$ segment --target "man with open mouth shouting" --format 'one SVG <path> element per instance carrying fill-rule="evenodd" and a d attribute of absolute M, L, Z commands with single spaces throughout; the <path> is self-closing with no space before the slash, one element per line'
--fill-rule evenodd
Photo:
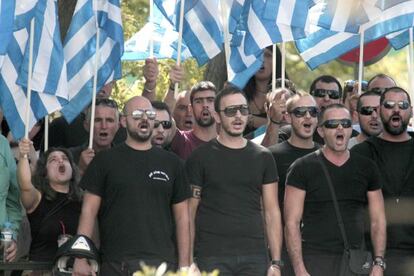
<path fill-rule="evenodd" d="M 373 160 L 378 166 L 381 174 L 387 219 L 387 269 L 384 275 L 414 275 L 414 214 L 412 211 L 414 207 L 414 143 L 407 131 L 407 127 L 412 116 L 412 109 L 410 96 L 405 90 L 399 87 L 392 87 L 387 89 L 381 94 L 379 111 L 383 126 L 383 132 L 377 137 L 371 137 L 364 142 L 353 147 L 352 151 L 366 156 Z"/>
<path fill-rule="evenodd" d="M 352 123 L 350 113 L 343 104 L 332 104 L 321 111 L 319 118 L 319 126 L 317 130 L 326 143 L 322 148 L 295 161 L 289 169 L 286 182 L 284 206 L 285 230 L 287 249 L 296 275 L 318 275 L 322 276 L 339 275 L 345 275 L 342 269 L 347 268 L 342 263 L 344 251 L 350 248 L 364 249 L 364 228 L 366 224 L 365 217 L 367 205 L 369 211 L 371 234 L 375 256 L 379 259 L 384 257 L 386 240 L 385 229 L 386 225 L 383 199 L 381 190 L 379 172 L 377 166 L 370 159 L 348 151 L 347 146 L 352 130 Z M 372 267 L 372 275 L 382 275 L 383 270 L 382 264 L 378 263 Z M 344 223 L 339 225 L 332 194 L 336 195 L 339 213 Z M 344 236 L 340 225 L 344 227 Z M 332 192 L 329 185 L 333 186 Z M 372 263 L 367 263 L 368 268 Z"/>

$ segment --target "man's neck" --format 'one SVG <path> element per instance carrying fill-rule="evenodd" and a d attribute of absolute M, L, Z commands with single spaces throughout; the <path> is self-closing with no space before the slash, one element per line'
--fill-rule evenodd
<path fill-rule="evenodd" d="M 150 139 L 144 142 L 138 141 L 135 140 L 128 136 L 125 143 L 130 147 L 136 150 L 144 151 L 147 150 L 151 149 L 152 145 Z"/>
<path fill-rule="evenodd" d="M 313 140 L 312 139 L 312 135 L 310 138 L 304 139 L 299 137 L 292 132 L 291 136 L 289 137 L 288 142 L 293 146 L 298 148 L 307 149 L 311 149 L 315 147 L 315 144 Z"/>
<path fill-rule="evenodd" d="M 268 82 L 264 81 L 261 81 L 256 79 L 255 86 L 256 86 L 255 89 L 256 87 L 256 92 L 260 93 L 265 94 L 268 92 Z"/>
<path fill-rule="evenodd" d="M 239 136 L 233 137 L 235 136 L 226 135 L 223 130 L 223 133 L 219 134 L 217 137 L 217 139 L 220 143 L 221 144 L 229 148 L 236 149 L 240 149 L 245 147 L 247 143 L 247 141 L 243 136 Z"/>
<path fill-rule="evenodd" d="M 325 158 L 329 160 L 329 161 L 337 166 L 340 166 L 344 164 L 349 158 L 350 157 L 350 153 L 348 149 L 344 151 L 334 151 L 330 149 L 325 145 L 322 149 L 322 153 L 324 154 Z"/>
<path fill-rule="evenodd" d="M 368 139 L 368 135 L 367 137 L 364 133 L 360 132 L 362 133 L 359 133 L 356 137 L 357 142 L 360 143 L 361 143 L 367 139 Z"/>
<path fill-rule="evenodd" d="M 95 144 L 94 143 L 93 148 L 95 152 L 96 153 L 100 152 L 104 150 L 110 149 L 112 147 L 112 143 L 106 146 L 102 146 L 102 147 L 98 145 Z"/>
<path fill-rule="evenodd" d="M 407 141 L 411 139 L 411 136 L 409 135 L 407 131 L 406 131 L 399 135 L 393 135 L 389 133 L 384 129 L 382 133 L 381 133 L 379 137 L 386 141 L 391 142 L 403 142 Z"/>
<path fill-rule="evenodd" d="M 201 140 L 206 142 L 211 140 L 217 136 L 216 124 L 214 122 L 214 124 L 208 127 L 202 127 L 198 125 L 194 125 L 193 128 L 193 132 L 195 136 Z"/>

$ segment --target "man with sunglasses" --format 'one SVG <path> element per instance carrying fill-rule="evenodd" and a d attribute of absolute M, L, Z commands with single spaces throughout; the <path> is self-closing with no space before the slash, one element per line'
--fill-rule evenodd
<path fill-rule="evenodd" d="M 191 105 L 190 108 L 193 114 L 194 123 L 193 125 L 193 129 L 188 131 L 184 131 L 177 129 L 171 144 L 171 150 L 184 160 L 186 160 L 194 149 L 203 144 L 209 141 L 217 136 L 216 124 L 213 116 L 214 108 L 214 101 L 216 94 L 216 89 L 213 83 L 206 81 L 202 81 L 192 86 L 190 93 L 190 101 Z"/>
<path fill-rule="evenodd" d="M 341 262 L 344 250 L 344 243 L 338 223 L 328 182 L 322 166 L 326 166 L 334 187 L 347 238 L 352 248 L 362 248 L 364 243 L 365 210 L 368 205 L 370 219 L 371 237 L 374 247 L 375 256 L 384 256 L 385 250 L 385 231 L 386 223 L 378 169 L 372 160 L 350 152 L 346 147 L 352 131 L 352 123 L 350 113 L 343 104 L 334 104 L 322 110 L 317 131 L 325 141 L 325 145 L 319 150 L 296 160 L 289 169 L 286 182 L 284 209 L 286 244 L 296 275 L 341 275 Z M 373 266 L 372 275 L 382 275 L 382 267 L 378 264 Z"/>
<path fill-rule="evenodd" d="M 383 132 L 377 137 L 371 137 L 364 142 L 353 147 L 352 151 L 368 157 L 374 161 L 380 169 L 383 186 L 383 190 L 387 215 L 387 265 L 386 275 L 414 275 L 414 216 L 412 211 L 414 208 L 414 143 L 407 130 L 407 127 L 412 116 L 412 109 L 410 96 L 404 89 L 397 87 L 393 87 L 384 91 L 380 98 L 380 114 L 383 125 Z"/>
<path fill-rule="evenodd" d="M 299 93 L 288 99 L 286 104 L 287 108 L 288 116 L 287 118 L 291 125 L 291 134 L 288 140 L 272 146 L 268 148 L 272 153 L 277 165 L 279 176 L 278 194 L 279 205 L 282 212 L 283 212 L 283 204 L 285 188 L 286 173 L 291 164 L 297 159 L 317 150 L 320 146 L 312 140 L 313 134 L 317 126 L 317 121 L 318 109 L 315 101 L 311 95 Z M 284 268 L 282 269 L 283 275 L 294 275 L 293 269 L 290 262 L 285 246 L 284 247 L 282 253 L 282 259 L 285 264 Z"/>
<path fill-rule="evenodd" d="M 282 244 L 282 237 L 281 218 L 277 198 L 277 183 L 278 177 L 275 162 L 270 152 L 263 147 L 243 138 L 243 132 L 248 121 L 249 110 L 246 97 L 240 89 L 230 86 L 225 88 L 216 96 L 214 117 L 221 127 L 218 137 L 196 149 L 186 162 L 186 169 L 193 192 L 193 196 L 190 200 L 190 215 L 192 224 L 192 237 L 195 236 L 194 245 L 194 255 L 199 268 L 204 271 L 220 270 L 220 275 L 267 275 L 279 275 L 282 264 L 280 260 L 280 251 Z M 267 256 L 267 248 L 269 248 L 271 256 Z M 264 234 L 268 235 L 266 240 Z"/>
<path fill-rule="evenodd" d="M 88 148 L 88 141 L 86 141 L 80 146 L 69 148 L 73 156 L 75 162 L 78 166 L 80 174 L 82 176 L 87 167 L 97 153 L 104 150 L 109 149 L 113 146 L 113 140 L 119 128 L 119 113 L 117 103 L 110 99 L 103 98 L 103 99 L 96 99 L 95 112 L 93 131 L 92 148 Z M 84 123 L 84 127 L 87 133 L 89 133 L 91 116 L 91 107 L 89 107 L 86 113 L 86 117 Z"/>
<path fill-rule="evenodd" d="M 389 76 L 385 74 L 381 73 L 373 76 L 368 82 L 368 91 L 372 91 L 379 95 L 381 95 L 387 88 L 394 87 L 396 86 L 396 82 Z"/>
<path fill-rule="evenodd" d="M 358 118 L 360 129 L 360 133 L 356 136 L 351 138 L 348 144 L 348 148 L 350 149 L 357 144 L 363 142 L 368 138 L 372 136 L 378 136 L 382 131 L 382 123 L 380 117 L 379 111 L 380 101 L 380 95 L 373 91 L 368 91 L 359 96 L 356 109 L 353 113 L 354 116 Z"/>
<path fill-rule="evenodd" d="M 154 129 L 151 141 L 153 145 L 163 148 L 168 148 L 172 138 L 171 136 L 172 126 L 171 114 L 169 109 L 166 103 L 158 101 L 152 101 L 151 103 L 156 112 L 156 115 L 154 123 Z"/>
<path fill-rule="evenodd" d="M 121 123 L 127 130 L 127 139 L 125 143 L 97 155 L 88 167 L 81 181 L 80 185 L 85 191 L 78 230 L 79 234 L 91 237 L 93 232 L 96 218 L 99 222 L 100 248 L 102 259 L 100 275 L 130 275 L 134 272 L 140 270 L 140 260 L 148 265 L 158 267 L 162 262 L 166 262 L 171 270 L 188 267 L 190 263 L 190 230 L 188 208 L 188 199 L 190 195 L 190 189 L 186 180 L 184 166 L 182 162 L 176 155 L 157 147 L 152 147 L 151 138 L 156 114 L 149 100 L 143 97 L 133 97 L 125 105 Z M 76 259 L 74 266 L 74 275 L 90 275 L 90 268 L 85 259 Z"/>

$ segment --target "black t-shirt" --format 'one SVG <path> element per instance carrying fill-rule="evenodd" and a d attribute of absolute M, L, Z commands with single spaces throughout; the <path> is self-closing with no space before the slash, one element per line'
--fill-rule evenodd
<path fill-rule="evenodd" d="M 186 163 L 186 168 L 190 184 L 202 187 L 201 198 L 196 216 L 196 230 L 195 255 L 201 257 L 258 254 L 266 255 L 261 203 L 262 185 L 278 181 L 277 169 L 270 151 L 263 147 L 248 141 L 246 146 L 241 149 L 232 149 L 224 146 L 215 139 L 201 146 L 194 151 Z"/>
<path fill-rule="evenodd" d="M 287 141 L 282 142 L 269 147 L 269 149 L 272 153 L 274 158 L 277 165 L 279 176 L 279 182 L 278 189 L 279 203 L 282 209 L 284 197 L 285 185 L 287 171 L 291 164 L 297 159 L 317 150 L 319 147 L 319 145 L 315 143 L 314 147 L 310 149 L 303 148 L 299 148 L 292 145 Z"/>
<path fill-rule="evenodd" d="M 64 234 L 75 235 L 77 232 L 79 217 L 81 210 L 81 205 L 80 201 L 69 201 L 67 198 L 67 194 L 57 192 L 55 200 L 47 200 L 44 194 L 38 206 L 32 213 L 27 215 L 30 224 L 32 241 L 30 248 L 30 260 L 35 261 L 43 261 L 50 262 L 54 259 L 58 246 L 57 241 L 59 235 Z"/>
<path fill-rule="evenodd" d="M 304 249 L 311 249 L 337 253 L 342 252 L 344 248 L 343 241 L 338 224 L 329 187 L 321 165 L 315 152 L 307 155 L 294 162 L 288 171 L 286 185 L 290 185 L 302 190 L 306 191 L 302 221 L 302 245 Z M 324 161 L 330 174 L 335 190 L 341 214 L 343 218 L 347 237 L 351 248 L 358 248 L 363 244 L 364 228 L 364 219 L 367 200 L 367 192 L 380 189 L 380 184 L 378 168 L 371 160 L 356 154 L 351 153 L 350 157 L 342 166 L 338 167 L 329 161 L 322 155 Z"/>
<path fill-rule="evenodd" d="M 354 146 L 351 151 L 366 156 L 374 161 L 377 165 L 380 171 L 381 180 L 383 185 L 383 191 L 387 220 L 387 248 L 400 249 L 406 249 L 414 252 L 414 164 L 414 139 L 403 142 L 389 142 L 377 137 L 371 137 L 363 142 Z"/>
<path fill-rule="evenodd" d="M 176 262 L 174 222 L 172 210 L 172 205 L 183 201 L 190 197 L 190 190 L 185 174 L 183 163 L 176 155 L 156 147 L 143 151 L 135 150 L 124 143 L 109 150 L 101 152 L 94 158 L 88 167 L 81 181 L 80 186 L 88 191 L 101 197 L 102 199 L 98 217 L 100 229 L 101 249 L 104 260 L 109 261 L 120 261 L 131 258 L 142 259 L 156 259 Z"/>

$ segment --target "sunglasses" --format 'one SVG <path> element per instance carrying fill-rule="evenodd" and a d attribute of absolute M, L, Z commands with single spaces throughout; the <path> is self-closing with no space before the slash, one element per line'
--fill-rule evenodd
<path fill-rule="evenodd" d="M 374 93 L 378 95 L 380 95 L 384 93 L 388 88 L 373 87 L 375 88 L 371 88 L 369 91 Z"/>
<path fill-rule="evenodd" d="M 350 128 L 352 125 L 352 121 L 349 119 L 330 119 L 332 120 L 327 120 L 322 123 L 322 127 L 323 126 L 329 129 L 334 129 L 338 127 L 340 125 L 344 128 Z"/>
<path fill-rule="evenodd" d="M 383 102 L 383 104 L 384 108 L 389 109 L 393 109 L 397 104 L 399 108 L 399 109 L 404 110 L 408 109 L 410 106 L 409 102 L 406 100 L 400 101 L 398 102 L 390 100 L 387 100 Z"/>
<path fill-rule="evenodd" d="M 330 99 L 339 99 L 341 96 L 340 92 L 336 90 L 317 89 L 316 89 L 314 89 L 311 93 L 312 96 L 323 98 L 324 97 L 327 95 L 328 95 Z"/>
<path fill-rule="evenodd" d="M 132 112 L 131 114 L 127 114 L 124 116 L 132 116 L 133 119 L 138 120 L 143 118 L 145 114 L 149 120 L 154 120 L 156 116 L 156 112 L 154 110 L 146 109 L 148 110 L 138 109 L 133 111 Z"/>
<path fill-rule="evenodd" d="M 368 106 L 361 106 L 359 110 L 359 114 L 367 116 L 369 116 L 375 111 L 377 114 L 378 112 L 379 107 L 377 106 L 378 107 Z"/>
<path fill-rule="evenodd" d="M 158 120 L 154 121 L 154 128 L 158 128 L 160 125 L 165 129 L 170 129 L 172 126 L 172 122 L 170 121 L 156 121 Z"/>
<path fill-rule="evenodd" d="M 234 117 L 237 113 L 237 111 L 240 111 L 240 114 L 244 116 L 250 115 L 249 114 L 249 109 L 247 105 L 234 105 L 236 106 L 231 106 L 227 107 L 222 110 L 219 110 L 219 111 L 224 113 L 226 117 Z"/>
<path fill-rule="evenodd" d="M 297 107 L 293 109 L 290 113 L 294 115 L 295 117 L 300 118 L 304 117 L 305 116 L 308 111 L 311 117 L 316 117 L 318 113 L 318 111 L 317 107 L 311 106 L 308 107 L 304 106 L 302 107 Z"/>

